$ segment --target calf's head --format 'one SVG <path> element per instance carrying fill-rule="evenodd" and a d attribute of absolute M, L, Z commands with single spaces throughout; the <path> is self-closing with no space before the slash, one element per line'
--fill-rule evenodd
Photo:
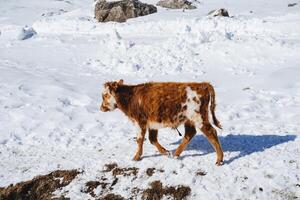
<path fill-rule="evenodd" d="M 112 111 L 118 107 L 117 105 L 115 93 L 118 87 L 123 84 L 123 80 L 122 79 L 118 81 L 106 82 L 104 85 L 104 89 L 102 93 L 102 103 L 100 109 L 100 110 L 104 112 L 111 111 Z"/>

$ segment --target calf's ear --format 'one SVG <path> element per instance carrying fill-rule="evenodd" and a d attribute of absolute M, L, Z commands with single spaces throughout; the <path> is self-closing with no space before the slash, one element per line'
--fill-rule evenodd
<path fill-rule="evenodd" d="M 116 91 L 119 85 L 123 85 L 123 81 L 124 83 L 123 79 L 118 80 L 120 81 L 106 82 L 104 85 L 104 87 L 108 87 L 111 92 L 114 91 Z"/>
<path fill-rule="evenodd" d="M 118 84 L 119 85 L 123 85 L 124 82 L 123 79 L 121 79 L 117 82 Z"/>
<path fill-rule="evenodd" d="M 111 82 L 109 86 L 110 90 L 111 91 L 115 92 L 120 84 L 118 83 L 120 82 L 114 81 L 116 82 Z"/>

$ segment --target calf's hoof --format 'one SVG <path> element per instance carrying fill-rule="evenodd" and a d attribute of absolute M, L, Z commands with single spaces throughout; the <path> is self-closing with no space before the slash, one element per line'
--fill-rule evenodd
<path fill-rule="evenodd" d="M 166 151 L 161 154 L 164 155 L 165 155 L 169 157 L 172 157 L 172 153 L 171 152 L 166 150 Z"/>
<path fill-rule="evenodd" d="M 217 166 L 219 166 L 223 165 L 223 160 L 217 160 L 216 163 Z"/>
<path fill-rule="evenodd" d="M 173 155 L 173 158 L 177 158 L 181 155 L 180 154 L 175 152 Z"/>
<path fill-rule="evenodd" d="M 141 156 L 139 155 L 135 155 L 133 159 L 134 161 L 138 161 L 141 160 Z"/>
<path fill-rule="evenodd" d="M 174 159 L 178 159 L 180 156 L 181 155 L 175 152 L 172 156 Z"/>

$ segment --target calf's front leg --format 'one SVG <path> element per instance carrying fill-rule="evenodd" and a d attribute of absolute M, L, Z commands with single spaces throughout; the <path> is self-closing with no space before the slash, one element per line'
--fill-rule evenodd
<path fill-rule="evenodd" d="M 140 158 L 143 152 L 143 144 L 145 137 L 146 129 L 145 127 L 141 127 L 140 125 L 140 132 L 138 134 L 136 141 L 138 145 L 137 151 L 133 159 L 136 161 L 140 160 Z"/>

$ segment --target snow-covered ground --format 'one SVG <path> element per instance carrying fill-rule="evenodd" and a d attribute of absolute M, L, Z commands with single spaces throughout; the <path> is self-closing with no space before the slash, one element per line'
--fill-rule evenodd
<path fill-rule="evenodd" d="M 30 179 L 39 174 L 44 174 L 57 169 L 79 169 L 84 171 L 63 191 L 72 199 L 92 199 L 90 195 L 81 192 L 87 181 L 96 180 L 101 176 L 104 165 L 114 162 L 123 167 L 139 167 L 137 178 L 123 177 L 113 188 L 113 193 L 129 198 L 132 187 L 146 188 L 151 181 L 160 180 L 166 185 L 187 185 L 191 187 L 190 199 L 287 199 L 300 198 L 300 36 L 300 1 L 274 0 L 241 0 L 237 1 L 223 0 L 201 0 L 197 5 L 198 9 L 190 11 L 158 9 L 156 14 L 129 20 L 125 23 L 96 23 L 93 18 L 93 1 L 75 0 L 0 0 L 0 187 Z M 217 115 L 223 126 L 223 130 L 218 132 L 225 155 L 225 163 L 220 168 L 214 165 L 216 154 L 203 135 L 199 132 L 179 159 L 168 158 L 159 154 L 149 141 L 145 141 L 143 159 L 138 162 L 132 161 L 136 148 L 135 138 L 136 130 L 132 123 L 119 111 L 104 114 L 100 110 L 102 84 L 106 81 L 121 79 L 131 84 L 153 81 L 210 81 L 215 87 L 217 98 Z M 172 129 L 159 130 L 159 141 L 169 150 L 175 150 L 182 138 Z M 223 7 L 229 10 L 230 18 L 210 18 L 205 15 L 211 10 Z M 148 178 L 144 171 L 151 167 L 165 170 Z M 206 176 L 195 176 L 198 170 L 206 172 Z M 288 3 L 299 3 L 292 7 L 288 7 Z M 147 3 L 154 3 L 158 1 L 152 0 Z"/>

